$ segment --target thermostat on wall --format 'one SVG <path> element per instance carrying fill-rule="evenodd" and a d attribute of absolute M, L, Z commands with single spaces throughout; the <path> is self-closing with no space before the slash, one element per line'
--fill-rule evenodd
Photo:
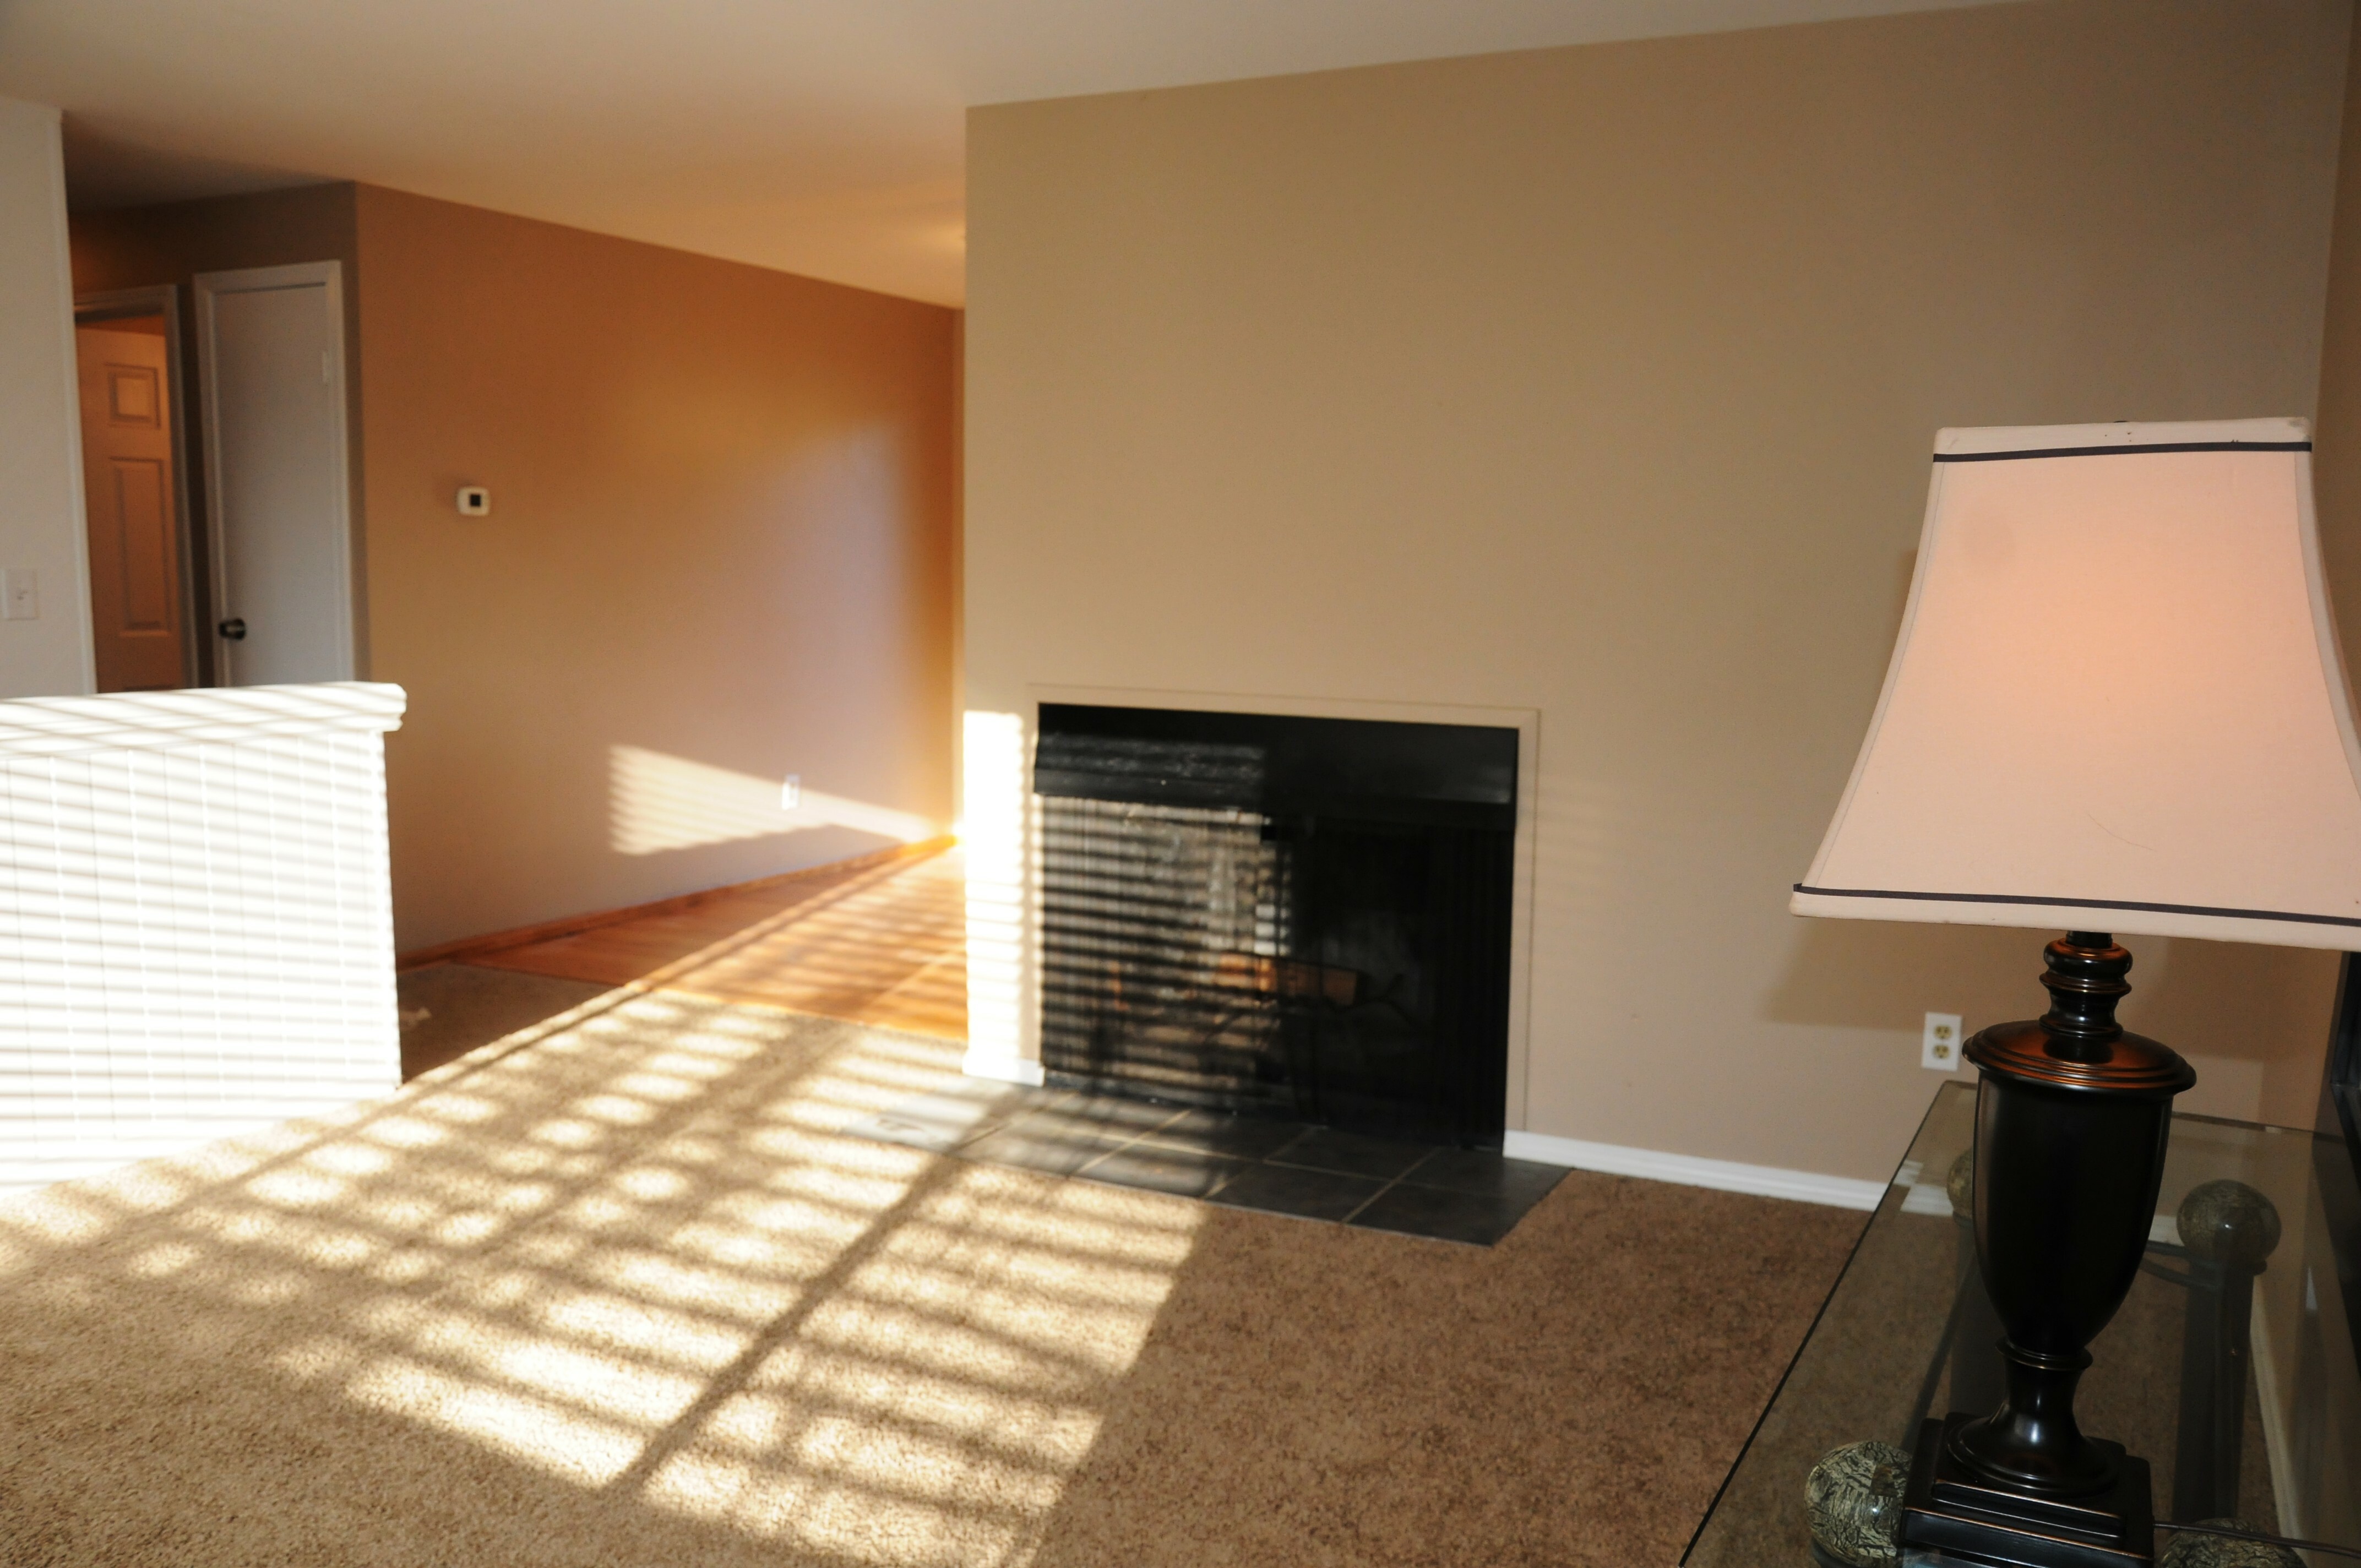
<path fill-rule="evenodd" d="M 456 509 L 461 515 L 474 517 L 488 516 L 491 509 L 489 489 L 482 487 L 463 487 L 456 493 Z"/>

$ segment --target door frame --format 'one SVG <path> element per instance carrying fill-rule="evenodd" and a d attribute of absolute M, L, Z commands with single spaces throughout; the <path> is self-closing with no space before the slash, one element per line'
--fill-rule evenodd
<path fill-rule="evenodd" d="M 228 602 L 217 404 L 216 301 L 221 294 L 323 285 L 329 321 L 327 378 L 333 389 L 333 436 L 338 474 L 332 522 L 336 556 L 338 668 L 330 680 L 355 680 L 357 657 L 353 565 L 350 443 L 347 423 L 348 385 L 341 261 L 332 260 L 199 273 L 192 280 L 194 302 L 206 499 L 210 615 L 220 618 Z M 217 619 L 213 624 L 215 683 L 227 685 L 235 655 L 222 645 Z"/>
<path fill-rule="evenodd" d="M 178 287 L 164 284 L 78 294 L 73 302 L 73 325 L 78 329 L 120 319 L 160 315 L 164 323 L 168 412 L 181 597 L 182 657 L 190 688 L 214 685 L 213 663 L 201 630 L 207 622 L 206 595 L 201 592 L 195 543 L 196 521 L 190 484 L 186 412 L 189 387 L 184 366 L 181 312 Z M 93 607 L 85 602 L 83 614 L 93 615 Z M 89 527 L 85 505 L 84 532 Z"/>

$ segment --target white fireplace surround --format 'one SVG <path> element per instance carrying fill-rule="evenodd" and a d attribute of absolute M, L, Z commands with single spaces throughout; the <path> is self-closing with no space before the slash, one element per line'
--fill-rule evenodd
<path fill-rule="evenodd" d="M 399 726 L 407 698 L 397 685 L 335 684 L 0 701 L 0 1191 L 87 1174 L 391 1091 L 399 1082 L 382 734 Z"/>
<path fill-rule="evenodd" d="M 1526 1130 L 1526 1077 L 1529 1068 L 1534 832 L 1539 787 L 1540 713 L 1531 708 L 1400 703 L 1033 684 L 1022 713 L 968 709 L 963 730 L 961 838 L 966 858 L 970 1041 L 963 1068 L 969 1076 L 1038 1085 L 1043 1078 L 1039 1058 L 1039 886 L 1038 812 L 1030 792 L 1030 765 L 1040 706 L 1044 702 L 1510 727 L 1520 733 L 1505 1154 L 1515 1157 L 1609 1173 L 1862 1210 L 1875 1208 L 1885 1183 L 1571 1138 Z"/>

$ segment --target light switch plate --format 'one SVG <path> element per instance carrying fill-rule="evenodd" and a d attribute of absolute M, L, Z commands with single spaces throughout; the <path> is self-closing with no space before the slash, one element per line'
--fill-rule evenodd
<path fill-rule="evenodd" d="M 1962 1020 L 1960 1014 L 1926 1013 L 1922 1040 L 1922 1066 L 1930 1069 L 1954 1072 L 1958 1069 L 1960 1055 Z"/>
<path fill-rule="evenodd" d="M 788 774 L 783 781 L 780 797 L 780 806 L 783 810 L 793 810 L 798 808 L 800 804 L 800 774 Z"/>
<path fill-rule="evenodd" d="M 0 620 L 39 620 L 39 587 L 38 573 L 30 568 L 0 568 Z"/>

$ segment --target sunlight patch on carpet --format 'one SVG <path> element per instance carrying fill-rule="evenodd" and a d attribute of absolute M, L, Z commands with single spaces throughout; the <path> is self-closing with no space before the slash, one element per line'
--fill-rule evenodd
<path fill-rule="evenodd" d="M 191 1344 L 264 1379 L 466 1441 L 498 1459 L 682 1519 L 851 1562 L 1021 1563 L 1099 1432 L 1110 1392 L 1137 1358 L 1206 1212 L 1185 1201 L 990 1168 L 848 1136 L 848 1124 L 957 1077 L 959 1046 L 780 1013 L 628 991 L 614 992 L 437 1069 L 387 1101 L 0 1204 L 0 1274 L 93 1321 L 172 1296 Z"/>

